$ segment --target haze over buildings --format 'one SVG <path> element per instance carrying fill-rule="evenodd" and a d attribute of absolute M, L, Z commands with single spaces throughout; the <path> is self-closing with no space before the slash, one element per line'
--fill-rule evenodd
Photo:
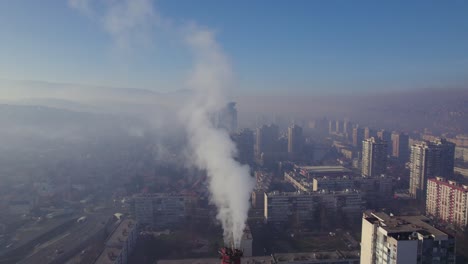
<path fill-rule="evenodd" d="M 296 264 L 341 263 L 468 263 L 468 33 L 468 2 L 376 2 L 292 1 L 69 0 L 65 1 L 5 1 L 0 3 L 0 188 L 0 263 L 88 264 L 95 263 L 131 264 L 180 263 L 273 263 Z"/>

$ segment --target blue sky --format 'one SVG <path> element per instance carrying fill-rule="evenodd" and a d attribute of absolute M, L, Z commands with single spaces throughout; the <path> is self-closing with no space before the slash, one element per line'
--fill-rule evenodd
<path fill-rule="evenodd" d="M 235 1 L 204 0 L 200 1 L 174 0 L 154 1 L 157 12 L 176 25 L 193 22 L 215 31 L 219 43 L 232 63 L 239 93 L 287 92 L 300 93 L 346 93 L 444 87 L 468 87 L 468 1 L 281 1 L 277 0 Z M 184 79 L 192 65 L 192 60 L 186 47 L 168 30 L 152 28 L 147 41 L 123 50 L 115 46 L 111 36 L 100 27 L 98 22 L 72 8 L 63 0 L 41 1 L 0 1 L 0 79 L 35 80 L 109 86 L 142 88 L 165 92 L 183 88 Z"/>

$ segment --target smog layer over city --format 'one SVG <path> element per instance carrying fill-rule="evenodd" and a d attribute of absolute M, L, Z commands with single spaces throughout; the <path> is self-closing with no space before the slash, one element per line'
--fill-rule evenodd
<path fill-rule="evenodd" d="M 88 0 L 32 1 L 1 1 L 0 7 L 0 264 L 14 263 L 67 264 L 222 264 L 415 263 L 468 263 L 468 1 L 285 1 Z"/>

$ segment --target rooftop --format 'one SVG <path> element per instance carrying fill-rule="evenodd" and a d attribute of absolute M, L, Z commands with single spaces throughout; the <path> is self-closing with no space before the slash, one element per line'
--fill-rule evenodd
<path fill-rule="evenodd" d="M 135 221 L 131 219 L 124 219 L 114 231 L 111 235 L 107 242 L 108 245 L 110 246 L 114 245 L 118 245 L 126 241 L 129 232 L 133 229 L 135 225 Z"/>
<path fill-rule="evenodd" d="M 358 190 L 352 189 L 345 189 L 347 190 L 339 191 L 333 191 L 323 190 L 312 192 L 283 192 L 275 191 L 266 193 L 267 196 L 317 196 L 329 194 L 339 195 L 344 194 L 344 195 L 349 194 L 357 194 L 362 193 Z"/>
<path fill-rule="evenodd" d="M 426 217 L 421 215 L 415 216 L 394 216 L 381 212 L 375 212 L 365 211 L 365 219 L 371 223 L 378 224 L 382 228 L 389 234 L 410 233 L 417 232 L 424 235 L 432 235 L 436 239 L 447 239 L 448 235 L 436 228 L 430 224 L 430 219 Z"/>
<path fill-rule="evenodd" d="M 342 166 L 305 166 L 295 165 L 295 169 L 296 168 L 307 171 L 309 173 L 348 173 L 352 171 Z"/>
<path fill-rule="evenodd" d="M 123 244 L 128 238 L 129 232 L 133 229 L 135 225 L 135 221 L 131 219 L 124 219 L 117 227 L 113 232 L 107 241 L 106 246 L 95 263 L 104 264 L 110 263 L 114 263 L 117 258 L 121 253 L 122 247 L 125 245 Z"/>
<path fill-rule="evenodd" d="M 455 181 L 451 180 L 447 180 L 441 177 L 438 177 L 434 178 L 428 179 L 428 181 L 433 182 L 437 184 L 447 186 L 453 189 L 456 189 L 463 192 L 468 192 L 468 185 L 463 185 Z"/>

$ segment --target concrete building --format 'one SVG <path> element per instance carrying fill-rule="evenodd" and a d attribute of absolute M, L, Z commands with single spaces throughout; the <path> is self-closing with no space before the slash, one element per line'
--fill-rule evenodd
<path fill-rule="evenodd" d="M 310 180 L 306 178 L 301 175 L 297 175 L 297 173 L 292 171 L 288 172 L 284 172 L 284 180 L 292 185 L 296 188 L 296 190 L 304 192 L 309 192 L 313 191 L 313 187 Z"/>
<path fill-rule="evenodd" d="M 133 197 L 134 203 L 136 221 L 140 224 L 153 226 L 157 228 L 164 228 L 182 223 L 186 217 L 187 197 L 182 195 L 174 195 L 162 193 L 153 193 L 151 194 L 138 194 Z"/>
<path fill-rule="evenodd" d="M 299 173 L 305 177 L 310 177 L 308 178 L 326 176 L 332 177 L 339 176 L 344 176 L 349 175 L 352 171 L 342 166 L 310 166 L 294 165 L 294 169 L 299 172 Z"/>
<path fill-rule="evenodd" d="M 362 149 L 362 143 L 365 138 L 364 137 L 364 129 L 359 127 L 354 127 L 356 128 L 353 128 L 352 136 L 352 140 L 353 146 L 354 146 L 360 150 Z"/>
<path fill-rule="evenodd" d="M 387 161 L 387 142 L 381 140 L 377 138 L 372 137 L 363 141 L 362 154 L 362 164 L 361 168 L 362 172 L 362 176 L 369 177 L 379 176 L 386 173 Z"/>
<path fill-rule="evenodd" d="M 256 139 L 255 152 L 258 158 L 262 153 L 266 153 L 277 152 L 277 147 L 278 143 L 277 143 L 279 136 L 279 127 L 273 124 L 269 124 L 271 125 L 264 125 L 259 128 L 257 128 L 256 133 Z"/>
<path fill-rule="evenodd" d="M 409 191 L 413 198 L 424 201 L 426 197 L 426 191 L 427 179 L 432 178 L 437 176 L 446 177 L 453 175 L 454 171 L 454 156 L 455 146 L 454 144 L 443 139 L 437 139 L 433 141 L 423 141 L 422 143 L 416 144 L 411 147 L 410 182 L 410 187 Z"/>
<path fill-rule="evenodd" d="M 372 137 L 377 137 L 377 132 L 374 130 L 368 127 L 365 127 L 364 130 L 364 140 L 368 139 Z"/>
<path fill-rule="evenodd" d="M 137 233 L 136 222 L 131 219 L 123 219 L 120 223 L 115 229 L 109 237 L 105 244 L 105 248 L 96 261 L 95 264 L 126 264 L 128 261 L 128 257 L 133 251 L 135 247 L 137 238 Z"/>
<path fill-rule="evenodd" d="M 274 224 L 288 224 L 296 222 L 296 223 L 303 224 L 311 223 L 314 221 L 319 205 L 324 207 L 327 211 L 336 212 L 341 211 L 346 215 L 351 217 L 362 212 L 363 208 L 363 203 L 360 191 L 350 190 L 340 192 L 310 192 L 306 193 L 296 192 L 273 192 L 265 193 L 265 203 L 264 216 L 266 222 Z"/>
<path fill-rule="evenodd" d="M 449 223 L 465 229 L 468 224 L 468 185 L 461 185 L 454 181 L 448 181 L 441 177 L 435 177 L 437 178 L 428 179 L 427 184 L 426 207 L 426 214 L 434 217 L 439 220 Z"/>
<path fill-rule="evenodd" d="M 352 160 L 355 156 L 354 152 L 350 149 L 346 148 L 342 148 L 340 151 L 341 154 L 347 159 Z"/>
<path fill-rule="evenodd" d="M 392 149 L 391 147 L 392 153 L 392 157 L 396 158 L 401 162 L 403 163 L 408 161 L 409 159 L 409 135 L 394 131 L 391 135 L 391 141 Z"/>
<path fill-rule="evenodd" d="M 312 191 L 328 190 L 329 191 L 340 191 L 348 189 L 354 189 L 355 187 L 355 180 L 352 178 L 348 176 L 336 177 L 332 177 L 322 176 L 324 177 L 319 177 L 313 178 L 312 189 Z"/>
<path fill-rule="evenodd" d="M 460 160 L 464 162 L 468 162 L 468 147 L 460 147 L 457 145 L 455 149 L 455 158 Z"/>
<path fill-rule="evenodd" d="M 392 154 L 392 147 L 393 147 L 392 143 L 392 139 L 391 135 L 392 135 L 389 131 L 382 129 L 377 132 L 377 138 L 387 143 L 387 153 L 390 157 Z"/>
<path fill-rule="evenodd" d="M 392 200 L 394 192 L 393 185 L 393 178 L 386 176 L 370 177 L 361 177 L 355 178 L 355 188 L 359 190 L 363 193 L 363 197 L 367 203 L 367 208 L 380 208 L 388 206 L 390 200 Z"/>
<path fill-rule="evenodd" d="M 302 133 L 303 131 L 301 127 L 296 125 L 293 125 L 288 128 L 288 153 L 293 154 L 297 154 L 301 152 L 302 151 L 303 141 L 303 135 Z"/>
<path fill-rule="evenodd" d="M 239 132 L 232 135 L 233 140 L 236 144 L 238 152 L 238 154 L 237 158 L 240 163 L 245 164 L 253 164 L 254 158 L 254 147 L 255 143 L 253 131 L 249 129 L 244 129 Z"/>
<path fill-rule="evenodd" d="M 253 190 L 251 194 L 251 203 L 253 208 L 258 209 L 263 209 L 264 205 L 264 195 L 265 191 L 263 190 Z"/>
<path fill-rule="evenodd" d="M 253 247 L 252 249 L 253 243 L 253 238 L 249 227 L 247 226 L 245 227 L 243 235 L 241 239 L 240 248 L 243 252 L 243 256 L 246 257 L 252 257 L 253 255 Z"/>
<path fill-rule="evenodd" d="M 352 136 L 352 123 L 350 121 L 346 120 L 343 123 L 343 135 L 346 140 L 349 140 Z"/>
<path fill-rule="evenodd" d="M 362 222 L 361 245 L 361 264 L 377 264 L 384 263 L 397 264 L 455 263 L 455 239 L 447 234 L 437 229 L 429 224 L 429 219 L 423 216 L 394 216 L 383 213 L 364 212 Z"/>

